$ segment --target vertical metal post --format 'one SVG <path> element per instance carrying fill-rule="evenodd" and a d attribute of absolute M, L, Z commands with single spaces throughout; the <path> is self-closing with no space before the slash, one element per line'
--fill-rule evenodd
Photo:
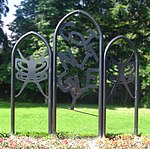
<path fill-rule="evenodd" d="M 50 62 L 49 76 L 49 82 L 48 87 L 49 85 L 48 90 L 48 134 L 51 134 L 52 132 L 52 80 L 50 75 L 52 74 L 51 70 L 52 72 L 52 65 Z"/>
<path fill-rule="evenodd" d="M 15 70 L 14 71 L 15 66 L 15 59 L 14 50 L 13 50 L 11 58 L 11 132 L 9 133 L 14 134 L 15 130 L 15 100 L 14 102 L 15 93 L 14 89 L 15 85 L 15 80 L 14 82 L 15 76 L 14 78 L 15 74 L 15 71 L 14 73 Z"/>
<path fill-rule="evenodd" d="M 55 134 L 56 134 L 56 109 L 57 95 L 57 90 L 56 92 L 57 89 L 56 82 L 57 84 L 56 79 L 56 75 L 58 74 L 56 74 L 57 60 L 56 62 L 57 56 L 57 30 L 55 30 L 53 44 L 53 78 L 52 76 L 53 80 L 53 101 L 52 114 L 53 112 L 52 119 L 52 124 L 53 122 L 52 127 L 52 133 Z"/>
<path fill-rule="evenodd" d="M 106 133 L 106 51 L 107 53 L 106 49 L 104 52 L 103 61 L 103 129 L 102 136 L 105 137 Z"/>
<path fill-rule="evenodd" d="M 138 133 L 138 108 L 139 94 L 139 66 L 138 53 L 136 53 L 135 66 L 136 67 L 135 70 L 136 71 L 135 74 L 136 74 L 135 77 L 135 104 L 134 119 L 134 135 L 136 135 L 137 137 Z"/>
<path fill-rule="evenodd" d="M 99 36 L 100 34 L 99 41 L 99 87 L 98 102 L 98 112 L 99 110 L 98 114 L 99 112 L 98 116 L 99 114 L 98 119 L 98 136 L 103 137 L 103 48 L 102 50 L 103 45 L 102 42 L 103 42 L 102 38 L 102 34 L 100 30 L 99 31 Z"/>
<path fill-rule="evenodd" d="M 53 98 L 52 91 L 53 86 L 52 81 L 52 76 L 53 70 L 52 72 L 53 68 L 53 55 L 49 45 L 47 42 L 47 47 L 49 47 L 48 49 L 49 51 L 49 59 L 50 57 L 49 62 L 49 74 L 48 89 L 48 134 L 51 134 L 52 132 L 52 96 Z"/>

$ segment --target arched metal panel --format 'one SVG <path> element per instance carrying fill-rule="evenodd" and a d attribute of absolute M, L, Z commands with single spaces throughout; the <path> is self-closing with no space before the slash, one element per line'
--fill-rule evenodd
<path fill-rule="evenodd" d="M 139 63 L 138 52 L 133 43 L 129 39 L 122 35 L 118 36 L 117 36 L 110 41 L 105 49 L 104 54 L 104 58 L 103 63 L 104 61 L 103 70 L 103 136 L 105 136 L 106 132 L 106 96 L 106 61 L 108 52 L 110 48 L 117 40 L 122 39 L 127 43 L 128 43 L 133 52 L 133 55 L 130 56 L 126 62 L 123 62 L 119 63 L 116 61 L 112 60 L 113 63 L 116 63 L 117 68 L 118 72 L 117 73 L 119 74 L 114 77 L 111 73 L 111 82 L 113 78 L 114 82 L 114 85 L 111 91 L 109 96 L 108 97 L 112 94 L 114 90 L 117 86 L 119 84 L 123 84 L 125 88 L 130 96 L 131 97 L 135 99 L 134 105 L 135 103 L 134 118 L 134 134 L 137 135 L 138 135 L 138 104 L 139 94 L 138 96 L 139 90 L 139 70 Z M 130 73 L 135 73 L 135 79 L 133 79 L 134 76 L 129 75 L 125 75 L 125 70 L 128 65 L 132 65 L 133 63 L 133 67 L 134 67 Z M 136 80 L 135 81 L 135 91 L 133 96 L 128 86 L 128 84 L 132 82 L 132 81 Z M 134 62 L 131 62 L 131 59 L 134 55 Z"/>
<path fill-rule="evenodd" d="M 46 40 L 45 41 L 44 37 L 37 33 L 33 31 L 31 31 L 25 34 L 21 37 L 19 39 L 14 46 L 12 51 L 11 62 L 11 134 L 14 134 L 15 130 L 15 97 L 18 97 L 22 92 L 25 88 L 27 84 L 31 82 L 35 84 L 41 93 L 45 98 L 48 98 L 48 133 L 49 135 L 52 131 L 52 100 L 52 85 L 51 81 L 52 71 L 52 52 L 50 47 Z M 31 35 L 35 35 L 33 36 L 37 37 L 42 41 L 43 41 L 47 49 L 43 52 L 41 57 L 37 60 L 34 60 L 32 55 L 29 60 L 24 57 L 18 47 L 19 47 L 26 38 Z M 23 82 L 23 84 L 18 94 L 16 96 L 15 89 L 15 78 Z M 44 93 L 40 84 L 41 81 L 47 80 L 48 78 L 48 96 Z M 49 58 L 44 58 L 46 50 L 48 53 Z M 19 58 L 16 58 L 16 52 L 18 52 Z M 38 68 L 37 65 L 40 61 L 41 64 Z M 46 71 L 48 71 L 48 75 L 47 73 Z M 26 66 L 23 65 L 25 64 Z M 16 72 L 17 70 L 17 74 Z"/>
<path fill-rule="evenodd" d="M 91 56 L 96 60 L 94 61 L 98 61 L 99 65 L 98 71 L 99 73 L 99 91 L 98 102 L 99 104 L 98 109 L 99 109 L 98 132 L 99 135 L 102 136 L 102 89 L 102 33 L 98 24 L 91 15 L 90 15 L 84 11 L 80 10 L 76 10 L 70 13 L 69 13 L 61 19 L 56 28 L 54 33 L 53 44 L 53 133 L 56 133 L 56 111 L 57 95 L 56 91 L 57 85 L 61 86 L 60 78 L 59 77 L 57 81 L 57 76 L 56 72 L 57 68 L 57 55 L 62 60 L 62 64 L 64 69 L 64 73 L 62 73 L 60 77 L 63 77 L 68 69 L 63 60 L 66 59 L 69 63 L 73 67 L 77 66 L 79 69 L 84 70 L 84 65 L 89 57 Z M 67 41 L 70 41 L 74 44 L 78 46 L 87 46 L 93 38 L 98 38 L 98 42 L 99 40 L 99 59 L 95 54 L 94 52 L 86 55 L 81 64 L 78 64 L 74 58 L 69 47 L 67 51 L 70 57 L 70 58 L 61 53 L 58 53 L 58 49 L 57 44 L 58 43 L 57 38 L 58 34 L 61 35 L 62 38 Z M 63 26 L 64 28 L 64 21 L 74 15 L 78 16 L 80 14 L 86 17 L 93 23 L 98 34 L 98 37 L 97 36 L 93 31 L 89 29 L 88 32 L 90 33 L 91 37 L 86 40 L 85 39 L 82 35 L 81 33 L 74 31 L 70 32 L 70 33 L 68 37 L 60 31 Z M 71 78 L 66 79 L 66 83 L 70 84 L 70 86 L 74 86 L 72 85 L 76 86 L 70 90 L 70 88 L 71 87 L 65 88 L 61 87 L 62 91 L 66 92 L 70 91 L 73 99 L 72 108 L 73 109 L 75 102 L 78 97 L 80 97 L 81 93 L 83 90 L 81 91 L 79 86 L 77 85 L 79 82 L 78 77 L 76 74 L 74 77 L 75 82 L 75 85 Z M 73 23 L 69 22 L 65 24 L 66 27 L 71 26 L 73 27 L 74 25 Z M 80 41 L 73 39 L 76 35 Z M 96 71 L 95 69 L 87 71 L 90 73 L 91 71 L 95 72 Z M 77 91 L 75 95 L 74 93 L 74 89 Z M 87 82 L 87 87 L 89 84 L 89 82 Z M 91 79 L 93 78 L 89 78 L 87 79 Z M 81 30 L 83 29 L 81 28 L 80 28 Z M 89 49 L 91 48 L 90 46 Z"/>

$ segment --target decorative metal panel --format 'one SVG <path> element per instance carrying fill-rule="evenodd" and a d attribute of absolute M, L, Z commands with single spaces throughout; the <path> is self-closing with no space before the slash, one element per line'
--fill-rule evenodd
<path fill-rule="evenodd" d="M 48 98 L 48 134 L 52 133 L 52 131 L 54 135 L 56 132 L 56 117 L 57 95 L 57 86 L 63 93 L 70 93 L 72 99 L 71 104 L 71 109 L 73 110 L 78 99 L 87 92 L 92 89 L 98 90 L 98 135 L 102 137 L 106 135 L 106 100 L 111 97 L 118 86 L 122 85 L 130 96 L 134 99 L 135 103 L 134 128 L 134 134 L 138 136 L 138 108 L 139 76 L 138 78 L 139 64 L 138 53 L 135 47 L 131 41 L 127 38 L 121 35 L 114 38 L 109 42 L 104 51 L 103 52 L 102 45 L 103 43 L 102 38 L 102 34 L 99 26 L 92 16 L 85 12 L 81 10 L 77 10 L 67 14 L 67 15 L 62 18 L 56 27 L 54 34 L 53 43 L 53 54 L 46 40 L 42 36 L 37 33 L 32 31 L 25 34 L 17 41 L 12 51 L 11 64 L 12 67 L 11 72 L 11 133 L 13 134 L 15 131 L 15 102 L 14 98 L 19 96 L 23 92 L 25 88 L 29 83 L 33 83 L 44 97 Z M 47 49 L 41 53 L 40 57 L 35 58 L 32 54 L 27 58 L 19 47 L 27 36 L 34 35 L 44 42 Z M 132 54 L 125 59 L 122 59 L 127 52 L 123 53 L 121 48 L 120 53 L 121 51 L 120 57 L 114 54 L 117 49 L 110 50 L 111 46 L 119 39 L 121 39 L 128 44 L 131 48 Z M 48 81 L 48 96 L 44 92 L 41 83 Z M 17 95 L 15 86 L 16 80 L 22 83 L 21 87 Z M 106 86 L 108 82 L 112 85 L 109 95 L 106 94 Z M 134 89 L 129 88 L 131 83 L 135 84 L 134 85 Z M 48 52 L 48 59 L 46 56 L 46 52 Z M 109 51 L 113 52 L 109 55 L 108 53 Z"/>
<path fill-rule="evenodd" d="M 99 86 L 98 97 L 99 114 L 98 127 L 98 131 L 99 135 L 102 135 L 102 77 L 102 34 L 99 26 L 92 16 L 85 12 L 81 10 L 76 10 L 70 13 L 69 13 L 61 19 L 56 28 L 54 33 L 53 48 L 54 49 L 53 53 L 54 57 L 53 62 L 53 125 L 53 132 L 56 133 L 56 108 L 57 96 L 56 87 L 59 87 L 62 92 L 66 93 L 70 93 L 72 99 L 71 108 L 73 110 L 75 106 L 76 101 L 83 95 L 87 92 L 92 89 L 97 89 Z M 59 63 L 59 69 L 57 68 Z"/>
<path fill-rule="evenodd" d="M 48 134 L 52 133 L 52 82 L 51 84 L 52 76 L 52 52 L 49 45 L 43 36 L 33 31 L 31 31 L 27 33 L 20 37 L 14 46 L 12 51 L 11 64 L 11 114 L 11 134 L 14 134 L 15 130 L 15 97 L 18 97 L 23 91 L 28 84 L 31 83 L 35 84 L 38 89 L 45 98 L 47 98 L 48 102 Z M 38 57 L 34 57 L 33 53 L 28 55 L 29 56 L 24 56 L 22 52 L 23 51 L 27 48 L 29 43 L 28 40 L 27 37 L 30 37 L 29 36 L 33 37 L 33 35 L 36 39 L 37 40 L 33 43 L 35 47 L 37 41 L 41 41 L 43 43 L 44 47 L 41 48 L 43 48 L 42 53 L 38 53 Z M 21 82 L 22 85 L 18 93 L 16 95 L 16 87 L 15 85 L 16 81 Z M 47 95 L 45 94 L 41 85 L 41 81 L 42 83 L 43 81 L 48 84 L 47 87 Z M 33 49 L 29 49 L 30 52 L 35 50 L 42 47 L 37 46 Z M 24 46 L 21 45 L 25 43 L 25 45 Z M 21 47 L 22 48 L 23 47 L 23 50 L 19 48 Z"/>
<path fill-rule="evenodd" d="M 134 57 L 133 53 L 125 62 L 123 61 L 121 61 L 115 57 L 110 56 L 108 60 L 107 58 L 107 65 L 106 63 L 107 73 L 107 79 L 114 84 L 113 85 L 113 86 L 108 97 L 108 98 L 112 95 L 114 91 L 117 87 L 120 84 L 124 85 L 125 88 L 131 97 L 134 98 L 134 96 L 132 92 L 131 91 L 131 90 L 128 85 L 132 82 L 134 81 L 135 77 L 134 78 L 135 66 L 134 61 L 132 61 L 133 56 Z"/>
<path fill-rule="evenodd" d="M 104 52 L 104 59 L 103 64 L 104 62 L 103 69 L 103 136 L 105 136 L 106 132 L 106 102 L 114 92 L 115 90 L 120 84 L 124 86 L 125 90 L 126 91 L 127 91 L 130 97 L 134 99 L 135 108 L 134 117 L 134 134 L 137 135 L 138 135 L 138 113 L 139 85 L 139 79 L 138 75 L 139 69 L 139 61 L 138 54 L 137 50 L 134 45 L 129 39 L 122 35 L 118 36 L 117 36 L 110 41 L 107 46 Z M 112 83 L 112 87 L 110 92 L 108 96 L 106 93 L 106 83 L 107 85 L 109 81 L 110 82 Z M 127 48 L 131 50 L 130 51 L 128 50 L 123 46 L 122 47 L 122 43 L 126 43 L 129 47 Z M 134 88 L 131 89 L 129 86 L 132 82 L 134 87 Z M 119 46 L 118 48 L 114 48 L 113 45 L 117 45 Z M 115 53 L 120 52 L 119 56 Z M 121 43 L 117 40 L 122 40 Z M 111 52 L 111 54 L 108 53 Z"/>
<path fill-rule="evenodd" d="M 35 60 L 32 54 L 29 58 L 29 60 L 25 58 L 22 54 L 18 48 L 17 50 L 19 54 L 20 58 L 16 58 L 15 61 L 15 69 L 17 70 L 16 77 L 19 80 L 23 82 L 23 84 L 19 92 L 15 97 L 18 97 L 22 92 L 29 82 L 30 83 L 35 83 L 37 87 L 44 97 L 49 98 L 45 94 L 40 84 L 41 81 L 47 80 L 48 76 L 47 71 L 49 67 L 49 65 L 48 58 L 44 58 L 45 54 L 46 51 L 43 52 L 40 58 L 36 59 Z"/>
<path fill-rule="evenodd" d="M 72 99 L 72 110 L 74 107 L 77 99 L 80 97 L 91 88 L 98 88 L 98 85 L 89 83 L 97 77 L 93 74 L 96 73 L 98 74 L 98 65 L 99 59 L 97 53 L 95 52 L 96 46 L 96 42 L 98 43 L 99 39 L 99 35 L 97 33 L 94 29 L 87 29 L 87 32 L 86 30 L 88 36 L 86 36 L 81 32 L 78 31 L 79 26 L 78 28 L 77 23 L 71 22 L 65 22 L 60 26 L 59 30 L 59 34 L 63 42 L 67 43 L 65 49 L 58 51 L 58 53 L 57 54 L 62 65 L 63 71 L 58 75 L 57 82 L 58 87 L 65 93 L 70 92 Z M 74 56 L 73 50 L 79 50 L 77 54 L 81 54 L 80 53 L 81 50 L 83 57 L 79 58 Z M 89 58 L 93 63 L 97 63 L 97 69 L 96 67 L 90 68 L 87 63 L 89 62 Z M 80 76 L 79 77 L 78 71 L 82 71 L 85 78 L 84 83 Z M 76 69 L 76 72 L 70 73 L 71 69 Z"/>

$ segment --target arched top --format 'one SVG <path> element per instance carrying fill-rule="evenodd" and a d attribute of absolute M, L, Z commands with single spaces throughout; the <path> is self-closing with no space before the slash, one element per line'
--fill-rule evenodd
<path fill-rule="evenodd" d="M 98 40 L 102 41 L 102 33 L 98 23 L 96 21 L 91 15 L 84 11 L 80 10 L 76 10 L 74 11 L 73 11 L 64 16 L 57 25 L 55 29 L 54 36 L 54 45 L 55 43 L 55 41 L 58 39 L 56 39 L 58 31 L 59 31 L 59 29 L 64 21 L 71 16 L 77 14 L 82 14 L 89 18 L 93 23 L 95 26 L 97 30 L 100 37 L 99 36 L 100 39 Z M 54 46 L 54 52 L 55 50 L 55 45 Z"/>
<path fill-rule="evenodd" d="M 106 55 L 109 49 L 114 42 L 120 39 L 123 39 L 124 40 L 130 45 L 134 52 L 136 62 L 137 60 L 138 62 L 138 52 L 135 46 L 131 40 L 126 37 L 122 35 L 120 35 L 115 37 L 114 37 L 108 44 L 105 49 L 104 54 L 104 60 L 106 57 Z"/>
<path fill-rule="evenodd" d="M 36 32 L 32 31 L 28 32 L 23 35 L 18 39 L 13 48 L 12 53 L 12 55 L 13 57 L 16 49 L 22 42 L 25 38 L 31 35 L 37 36 L 39 38 L 44 42 L 49 52 L 50 57 L 52 57 L 52 51 L 48 43 L 44 37 Z"/>

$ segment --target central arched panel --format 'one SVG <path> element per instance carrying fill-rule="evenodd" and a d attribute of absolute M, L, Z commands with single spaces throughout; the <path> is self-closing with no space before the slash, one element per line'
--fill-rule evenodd
<path fill-rule="evenodd" d="M 57 86 L 63 93 L 69 93 L 71 98 L 71 109 L 73 110 L 78 99 L 91 90 L 98 90 L 99 93 L 98 98 L 99 120 L 98 124 L 99 128 L 98 129 L 99 135 L 101 135 L 102 130 L 102 71 L 102 34 L 99 26 L 92 16 L 85 12 L 80 10 L 76 10 L 68 14 L 61 19 L 57 26 L 55 30 L 53 44 L 53 132 L 56 133 L 56 114 L 57 92 Z"/>

